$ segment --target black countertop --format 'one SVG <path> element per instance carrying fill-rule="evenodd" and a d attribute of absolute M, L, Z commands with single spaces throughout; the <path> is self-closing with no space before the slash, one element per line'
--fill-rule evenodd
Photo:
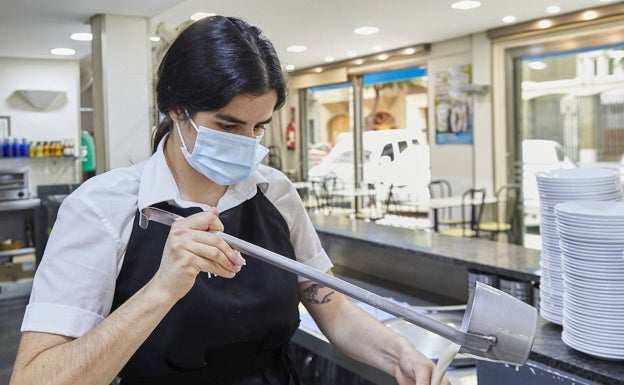
<path fill-rule="evenodd" d="M 439 261 L 452 265 L 481 268 L 512 276 L 539 279 L 539 271 L 540 251 L 526 248 L 517 245 L 494 242 L 487 240 L 447 236 L 427 231 L 396 228 L 344 217 L 316 215 L 310 215 L 322 241 L 325 235 L 347 239 L 354 243 L 363 243 L 367 245 L 380 245 L 412 252 L 415 257 Z M 571 349 L 561 339 L 561 327 L 547 321 L 540 317 L 533 347 L 529 358 L 550 367 L 605 385 L 624 384 L 624 362 L 599 359 Z"/>
<path fill-rule="evenodd" d="M 539 362 L 553 368 L 605 385 L 620 385 L 624 384 L 624 361 L 611 361 L 594 357 L 575 350 L 569 347 L 562 341 L 561 336 L 562 327 L 547 321 L 540 317 L 538 323 L 536 336 L 529 359 Z"/>

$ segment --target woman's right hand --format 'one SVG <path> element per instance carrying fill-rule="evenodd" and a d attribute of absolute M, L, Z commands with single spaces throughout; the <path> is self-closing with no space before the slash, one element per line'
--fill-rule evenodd
<path fill-rule="evenodd" d="M 210 231 L 223 231 L 223 225 L 218 216 L 217 210 L 213 209 L 192 215 L 186 218 L 176 221 L 172 226 L 166 242 L 164 248 L 160 266 L 154 278 L 172 295 L 181 298 L 189 291 L 195 282 L 197 275 L 201 272 L 206 272 L 226 278 L 233 278 L 241 269 L 245 262 L 239 252 L 233 249 L 222 239 Z"/>

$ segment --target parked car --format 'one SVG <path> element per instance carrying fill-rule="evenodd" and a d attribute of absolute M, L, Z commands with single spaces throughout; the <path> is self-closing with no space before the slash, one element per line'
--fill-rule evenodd
<path fill-rule="evenodd" d="M 309 167 L 311 167 L 319 164 L 324 157 L 328 155 L 331 150 L 333 146 L 330 142 L 320 142 L 313 144 L 309 145 L 308 150 L 308 163 Z"/>
<path fill-rule="evenodd" d="M 415 185 L 414 189 L 420 191 L 427 191 L 427 185 L 429 181 L 429 147 L 419 143 L 416 132 L 405 129 L 393 129 L 395 130 L 367 131 L 363 133 L 363 182 L 388 185 Z M 352 186 L 354 181 L 353 138 L 351 133 L 344 133 L 339 135 L 336 143 L 328 155 L 324 157 L 318 165 L 310 168 L 308 174 L 310 179 L 319 179 L 333 172 L 342 182 L 346 186 Z"/>

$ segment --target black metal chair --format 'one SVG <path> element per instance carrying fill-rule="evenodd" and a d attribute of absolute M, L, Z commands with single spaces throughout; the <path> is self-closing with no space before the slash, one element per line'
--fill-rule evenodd
<path fill-rule="evenodd" d="M 479 237 L 479 229 L 478 225 L 481 221 L 485 203 L 486 191 L 484 188 L 478 189 L 471 188 L 462 194 L 461 217 L 461 225 L 457 227 L 452 227 L 438 230 L 440 233 L 445 235 L 469 237 Z"/>
<path fill-rule="evenodd" d="M 460 227 L 469 224 L 469 219 L 460 217 L 453 217 L 453 207 L 448 207 L 446 208 L 442 208 L 438 210 L 438 226 L 451 227 Z M 451 185 L 446 179 L 434 179 L 428 185 L 429 192 L 431 198 L 448 198 L 453 196 Z"/>
<path fill-rule="evenodd" d="M 497 240 L 500 234 L 507 234 L 509 242 L 514 242 L 514 223 L 516 219 L 518 211 L 517 205 L 519 201 L 522 187 L 518 184 L 507 184 L 500 187 L 495 194 L 496 198 L 496 204 L 495 217 L 493 221 L 483 221 L 478 223 L 478 232 L 487 234 L 493 240 Z"/>

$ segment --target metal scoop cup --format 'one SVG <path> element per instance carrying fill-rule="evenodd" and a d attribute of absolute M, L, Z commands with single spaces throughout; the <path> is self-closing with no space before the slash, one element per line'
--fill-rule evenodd
<path fill-rule="evenodd" d="M 472 352 L 463 345 L 459 353 L 468 353 L 487 360 L 519 365 L 524 364 L 528 358 L 535 336 L 537 321 L 537 309 L 530 305 L 502 291 L 477 281 L 474 291 L 469 299 L 461 326 L 461 330 L 468 333 L 491 335 L 496 336 L 496 343 L 486 352 Z"/>

